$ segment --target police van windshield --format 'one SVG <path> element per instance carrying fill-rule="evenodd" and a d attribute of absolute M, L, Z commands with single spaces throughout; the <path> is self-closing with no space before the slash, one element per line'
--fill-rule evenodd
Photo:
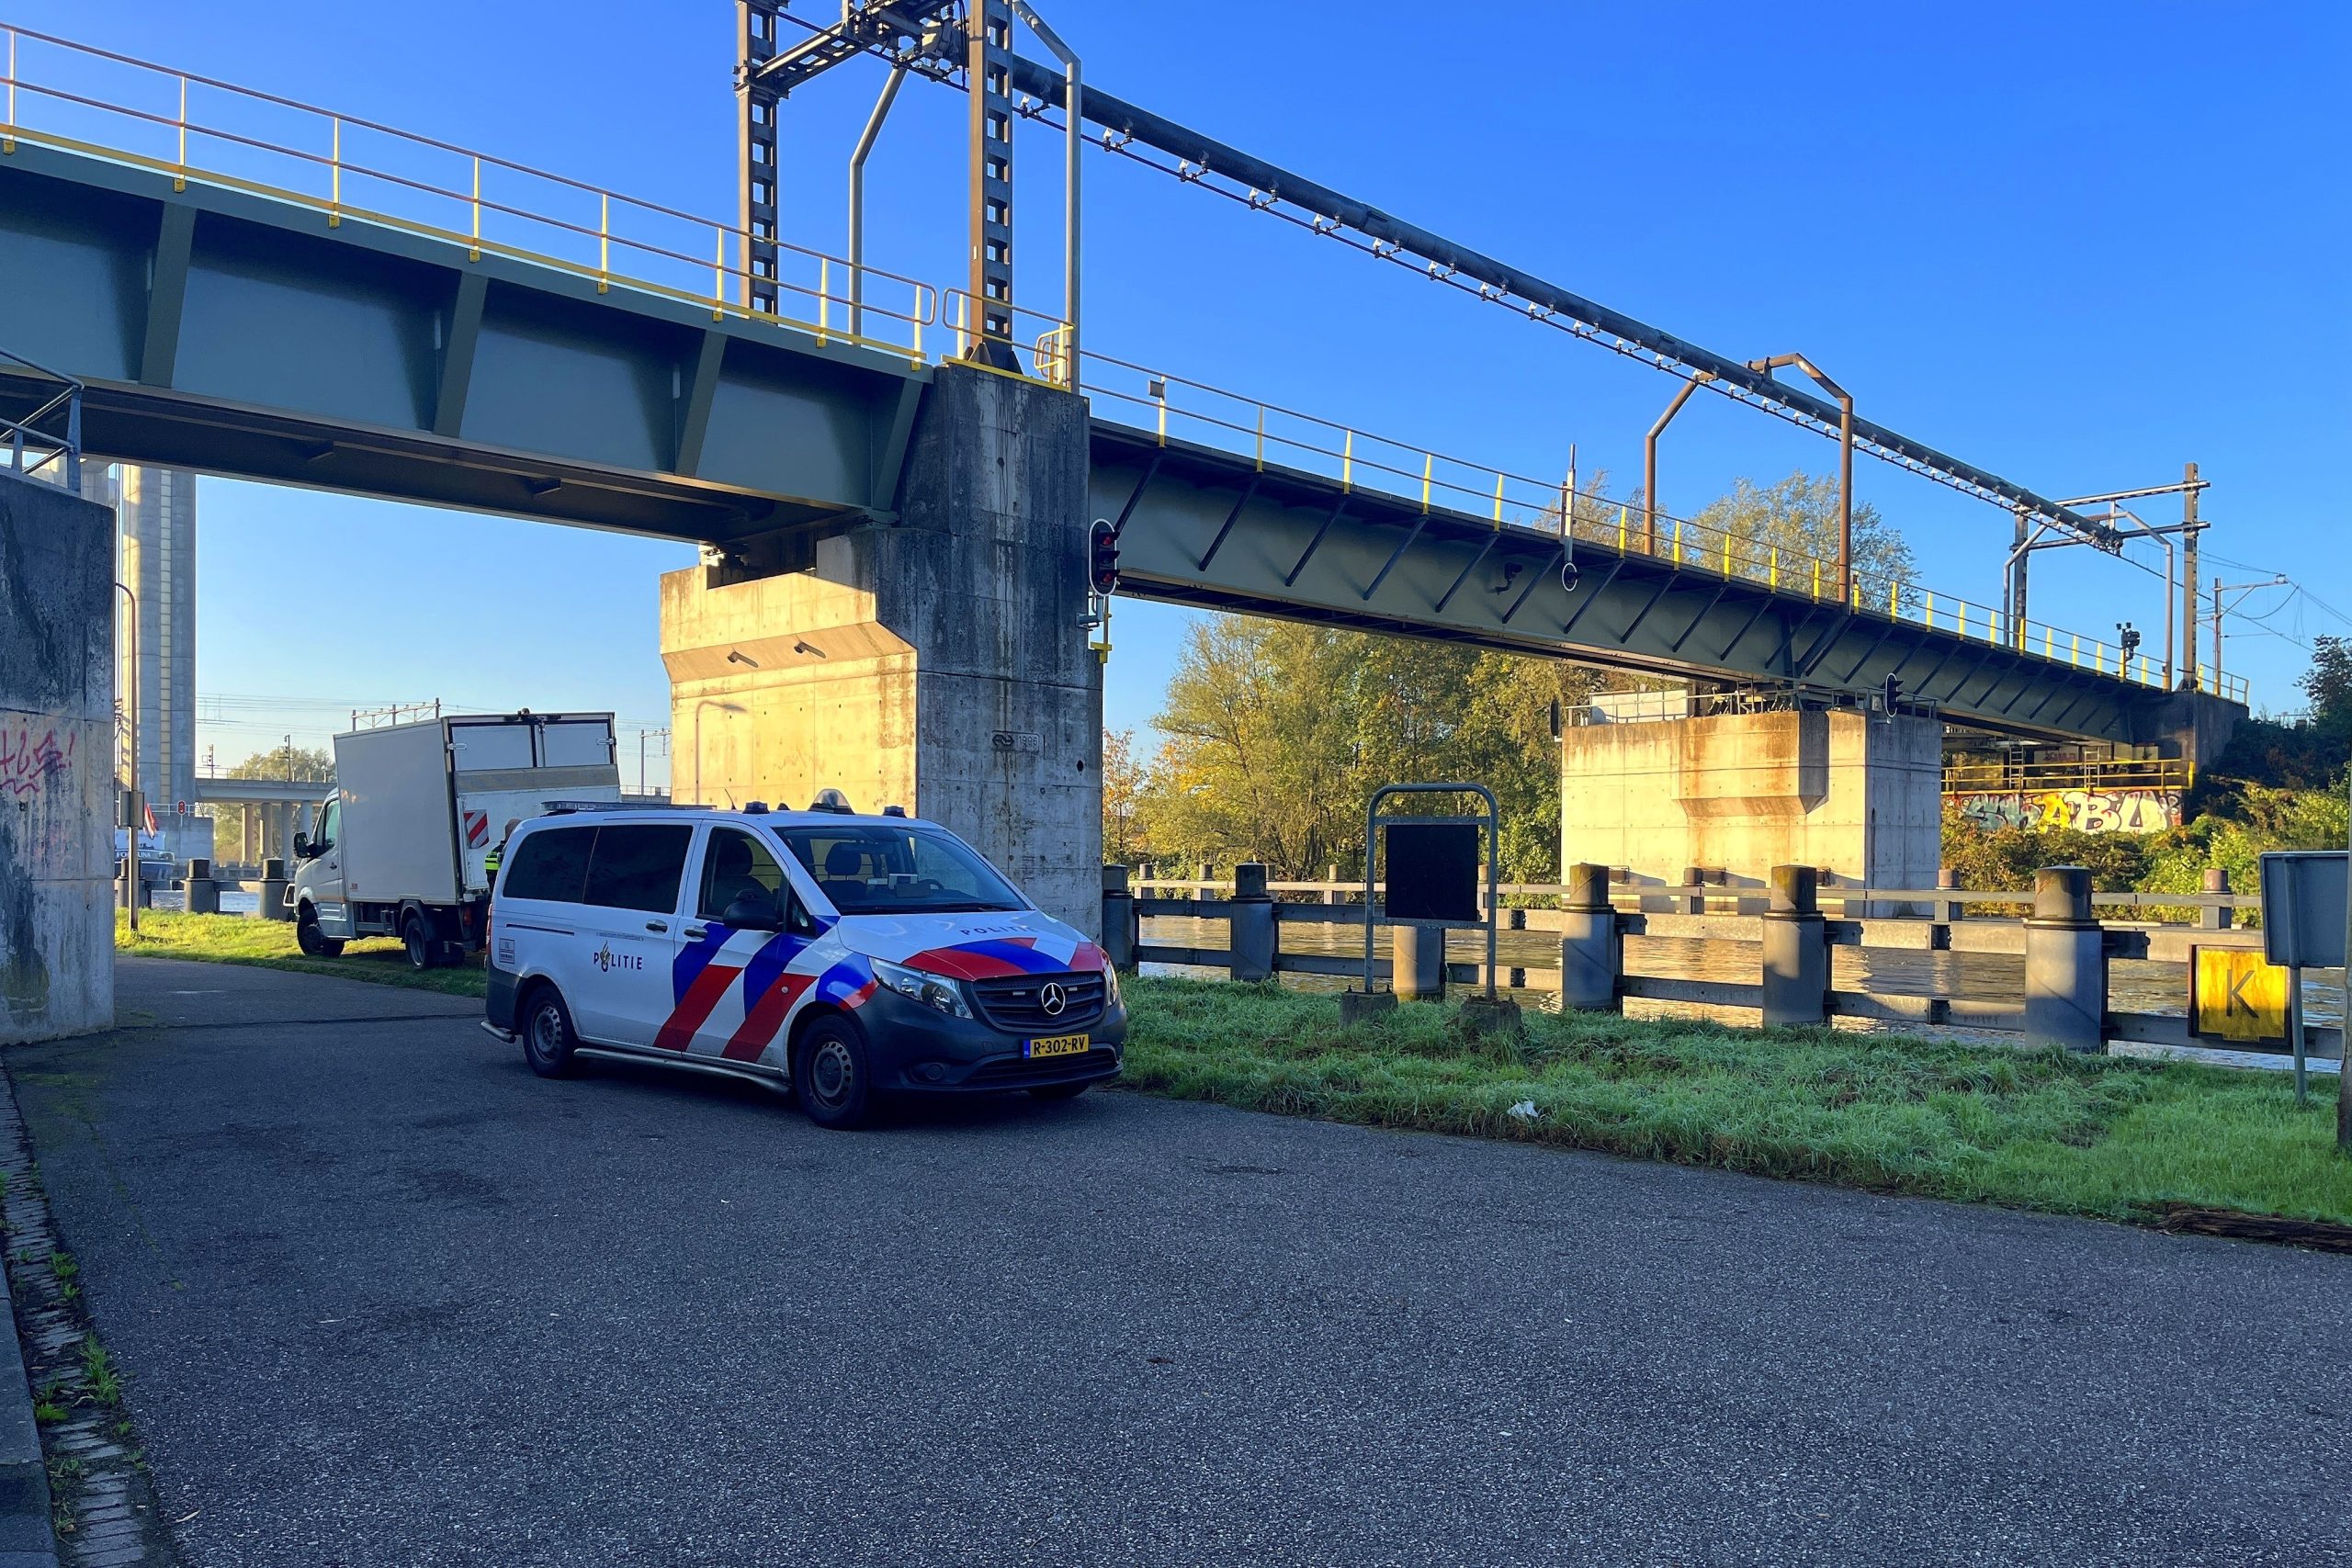
<path fill-rule="evenodd" d="M 845 915 L 1011 911 L 1027 908 L 1018 894 L 982 859 L 960 842 L 945 836 L 877 824 L 843 824 L 839 827 L 782 829 L 777 834 L 839 911 Z"/>

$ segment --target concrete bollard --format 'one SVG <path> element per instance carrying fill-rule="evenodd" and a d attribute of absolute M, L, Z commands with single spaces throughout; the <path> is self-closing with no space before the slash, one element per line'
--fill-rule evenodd
<path fill-rule="evenodd" d="M 187 863 L 187 874 L 184 881 L 186 910 L 190 913 L 217 915 L 220 911 L 219 884 L 212 878 L 210 860 L 202 858 L 192 858 Z"/>
<path fill-rule="evenodd" d="M 1704 875 L 1703 867 L 1690 866 L 1683 869 L 1682 881 L 1683 886 L 1691 890 L 1680 899 L 1680 912 L 1691 915 L 1702 915 L 1706 913 L 1706 898 L 1704 893 L 1698 890 L 1703 883 Z"/>
<path fill-rule="evenodd" d="M 1610 875 L 1607 866 L 1582 863 L 1568 867 L 1563 901 L 1560 948 L 1561 1009 L 1613 1011 L 1623 1009 L 1620 992 L 1623 944 L 1619 922 L 1609 896 Z"/>
<path fill-rule="evenodd" d="M 1392 989 L 1402 999 L 1438 1002 L 1443 999 L 1445 988 L 1445 926 L 1414 921 L 1392 925 Z"/>
<path fill-rule="evenodd" d="M 2029 1044 L 2055 1044 L 2071 1051 L 2098 1052 L 2104 1049 L 2108 986 L 2108 966 L 2103 929 L 2093 915 L 2090 872 L 2081 866 L 2044 867 L 2036 874 L 2033 911 L 2024 923 L 2026 964 L 2024 1025 Z"/>
<path fill-rule="evenodd" d="M 1133 896 L 1129 889 L 1129 867 L 1114 863 L 1102 866 L 1102 902 L 1100 929 L 1105 959 L 1114 970 L 1133 974 L 1136 965 L 1136 953 L 1138 943 L 1138 924 Z"/>
<path fill-rule="evenodd" d="M 2233 910 L 2222 907 L 2204 907 L 2199 909 L 2199 924 L 2202 929 L 2222 931 L 2232 929 Z M 2232 891 L 2226 868 L 2211 867 L 2203 873 L 2203 889 L 2208 894 L 2228 894 Z"/>
<path fill-rule="evenodd" d="M 1819 1026 L 1826 1022 L 1829 966 L 1824 918 L 1818 907 L 1817 869 L 1810 866 L 1777 865 L 1770 870 L 1769 908 L 1761 918 L 1762 949 L 1761 1020 L 1765 1026 Z"/>
<path fill-rule="evenodd" d="M 1238 863 L 1234 869 L 1235 889 L 1228 902 L 1229 976 L 1236 981 L 1257 983 L 1272 978 L 1276 969 L 1277 927 L 1275 905 L 1266 888 L 1266 867 L 1261 863 Z"/>
<path fill-rule="evenodd" d="M 273 857 L 264 861 L 259 886 L 257 913 L 261 919 L 282 921 L 292 921 L 295 912 L 286 905 L 285 895 L 288 886 L 284 860 Z"/>
<path fill-rule="evenodd" d="M 1959 900 L 1938 900 L 1933 907 L 1933 919 L 1935 922 L 1948 925 L 1958 922 L 1963 918 L 1964 907 Z M 1958 890 L 1957 873 L 1950 866 L 1939 868 L 1936 886 L 1940 891 Z"/>

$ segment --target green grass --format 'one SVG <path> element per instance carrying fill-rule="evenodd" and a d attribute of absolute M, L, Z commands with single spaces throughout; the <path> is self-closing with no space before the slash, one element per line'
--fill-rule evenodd
<path fill-rule="evenodd" d="M 1125 1087 L 1162 1095 L 1352 1122 L 1532 1142 L 1876 1190 L 2149 1223 L 2181 1206 L 2352 1224 L 2352 1162 L 2335 1154 L 2334 1078 L 2315 1076 L 2309 1105 L 2297 1108 L 2287 1074 L 1824 1031 L 1762 1031 L 1605 1015 L 1528 1013 L 1525 1035 L 1512 1043 L 1465 1037 L 1452 1009 L 1408 1004 L 1364 1027 L 1342 1029 L 1335 998 L 1269 987 L 1153 978 L 1126 981 L 1133 1022 Z M 300 957 L 289 925 L 235 917 L 146 912 L 139 939 L 117 926 L 121 952 L 217 960 L 480 996 L 484 979 L 479 965 L 415 974 L 391 941 L 355 942 L 336 960 Z"/>
<path fill-rule="evenodd" d="M 2335 1153 L 2333 1079 L 2315 1077 L 2309 1104 L 2298 1109 L 2287 1074 L 1831 1032 L 1738 1030 L 1698 1022 L 1531 1013 L 1519 1041 L 1465 1038 L 1453 1010 L 1408 1004 L 1366 1026 L 1343 1030 L 1333 997 L 1220 982 L 1140 979 L 1127 984 L 1132 1021 L 1125 1085 L 1149 1092 L 1346 1122 L 1534 1142 L 1869 1189 L 2145 1222 L 2184 1206 L 2352 1224 L 2352 1162 Z"/>
<path fill-rule="evenodd" d="M 296 944 L 294 924 L 232 915 L 195 915 L 174 911 L 141 910 L 140 932 L 130 932 L 125 911 L 116 911 L 117 952 L 136 955 L 203 960 L 337 976 L 406 987 L 453 995 L 480 997 L 485 991 L 484 975 L 478 963 L 419 972 L 410 968 L 400 942 L 389 938 L 351 942 L 335 959 L 302 956 Z"/>

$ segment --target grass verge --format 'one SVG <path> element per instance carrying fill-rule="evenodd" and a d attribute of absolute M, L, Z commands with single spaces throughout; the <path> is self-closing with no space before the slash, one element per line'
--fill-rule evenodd
<path fill-rule="evenodd" d="M 2309 1104 L 2298 1109 L 2287 1074 L 1814 1030 L 1763 1031 L 1597 1014 L 1529 1014 L 1524 1037 L 1511 1041 L 1466 1038 L 1453 1009 L 1407 1005 L 1364 1027 L 1343 1029 L 1335 998 L 1264 986 L 1143 978 L 1128 986 L 1132 1019 L 1125 1085 L 1153 1093 L 1345 1122 L 1533 1142 L 1883 1190 L 2162 1224 L 2182 1210 L 2223 1211 L 2352 1225 L 2352 1162 L 2335 1153 L 2334 1080 L 2316 1077 Z"/>
<path fill-rule="evenodd" d="M 1343 1029 L 1334 997 L 1230 982 L 1140 978 L 1126 982 L 1132 1019 L 1125 1087 L 1167 1096 L 1358 1123 L 1532 1142 L 1874 1190 L 2154 1224 L 2204 1211 L 2352 1225 L 2352 1162 L 2335 1153 L 2335 1081 L 2316 1076 L 2309 1105 L 2297 1108 L 2287 1074 L 1825 1031 L 1733 1029 L 1702 1022 L 1529 1013 L 1525 1035 L 1512 1041 L 1470 1039 L 1452 1009 L 1408 1005 L 1363 1027 Z M 301 957 L 290 924 L 153 911 L 135 940 L 118 923 L 118 947 L 123 952 L 220 961 L 481 995 L 480 966 L 413 972 L 394 942 L 355 942 L 334 960 Z"/>
<path fill-rule="evenodd" d="M 479 963 L 420 972 L 410 967 L 401 943 L 393 939 L 371 939 L 348 942 L 341 955 L 331 959 L 304 956 L 297 947 L 293 924 L 243 916 L 189 914 L 176 911 L 141 910 L 140 931 L 129 931 L 127 912 L 117 909 L 115 936 L 117 952 L 134 955 L 192 959 L 332 976 L 463 996 L 482 996 L 486 982 Z"/>

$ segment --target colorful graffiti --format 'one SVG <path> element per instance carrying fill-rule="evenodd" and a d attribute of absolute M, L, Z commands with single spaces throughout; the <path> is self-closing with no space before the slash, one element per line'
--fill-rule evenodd
<path fill-rule="evenodd" d="M 32 730 L 20 725 L 12 731 L 0 731 L 0 795 L 20 800 L 53 787 L 51 782 L 72 769 L 76 737 L 69 734 L 62 747 L 53 726 L 35 740 Z"/>
<path fill-rule="evenodd" d="M 1973 822 L 1983 828 L 2019 827 L 2070 829 L 2091 832 L 2156 832 L 2180 825 L 2183 792 L 2178 789 L 2141 787 L 2135 788 L 2020 791 L 1955 794 L 1945 798 Z"/>

